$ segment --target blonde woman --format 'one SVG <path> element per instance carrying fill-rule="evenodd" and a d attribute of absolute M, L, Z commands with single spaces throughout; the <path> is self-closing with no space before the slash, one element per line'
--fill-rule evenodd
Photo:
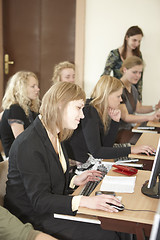
<path fill-rule="evenodd" d="M 6 157 L 8 157 L 9 151 L 12 144 L 15 138 L 29 126 L 33 121 L 37 115 L 39 110 L 39 92 L 38 81 L 37 77 L 34 73 L 25 71 L 19 71 L 12 76 L 9 81 L 3 98 L 2 103 L 3 114 L 1 120 L 1 130 L 0 128 L 1 135 L 1 139 L 3 147 Z"/>
<path fill-rule="evenodd" d="M 91 95 L 91 99 L 88 99 L 84 108 L 84 112 L 85 118 L 81 120 L 81 122 L 79 126 L 74 132 L 70 139 L 65 142 L 66 147 L 69 157 L 74 160 L 85 163 L 88 158 L 88 152 L 95 158 L 111 159 L 126 156 L 131 153 L 138 153 L 143 152 L 147 154 L 151 152 L 156 150 L 151 147 L 147 146 L 143 146 L 137 147 L 133 146 L 129 147 L 113 148 L 118 130 L 121 114 L 119 107 L 122 100 L 121 96 L 123 89 L 123 85 L 120 80 L 108 75 L 103 75 L 97 83 Z"/>
<path fill-rule="evenodd" d="M 99 209 L 108 212 L 116 212 L 118 211 L 106 203 L 113 203 L 121 207 L 120 201 L 115 197 L 110 195 L 92 196 L 77 196 L 69 195 L 69 190 L 75 186 L 84 185 L 90 180 L 95 181 L 98 177 L 102 176 L 100 172 L 94 170 L 85 172 L 80 175 L 74 175 L 69 172 L 69 164 L 67 155 L 62 142 L 76 129 L 81 119 L 84 119 L 83 110 L 85 99 L 85 93 L 79 86 L 72 83 L 60 82 L 52 86 L 43 97 L 40 109 L 40 115 L 35 120 L 32 125 L 23 132 L 14 142 L 10 150 L 9 163 L 9 171 L 7 185 L 7 193 L 5 199 L 5 206 L 23 221 L 31 222 L 37 231 L 41 229 L 45 232 L 59 239 L 66 239 L 79 240 L 86 239 L 99 240 L 104 239 L 113 240 L 120 240 L 118 234 L 114 232 L 101 229 L 100 224 L 90 224 L 82 222 L 61 219 L 57 219 L 54 215 L 54 213 L 69 215 L 75 215 L 79 207 L 86 207 L 92 209 Z"/>
<path fill-rule="evenodd" d="M 160 110 L 158 110 L 160 107 L 160 100 L 159 103 L 153 106 L 151 105 L 145 106 L 140 103 L 138 99 L 138 93 L 136 88 L 135 85 L 139 82 L 144 66 L 143 60 L 136 56 L 133 56 L 128 58 L 123 62 L 121 69 L 122 75 L 121 81 L 124 83 L 123 96 L 122 94 L 123 101 L 120 106 L 121 114 L 120 130 L 121 129 L 131 129 L 133 123 L 140 123 L 146 121 L 150 121 L 159 120 L 160 118 Z M 138 112 L 138 115 L 134 114 Z M 146 114 L 148 113 L 153 113 L 151 114 Z"/>
<path fill-rule="evenodd" d="M 75 80 L 75 65 L 73 63 L 66 61 L 62 62 L 58 63 L 60 64 L 55 65 L 54 69 L 53 74 L 52 80 L 53 84 L 57 82 L 74 82 Z"/>

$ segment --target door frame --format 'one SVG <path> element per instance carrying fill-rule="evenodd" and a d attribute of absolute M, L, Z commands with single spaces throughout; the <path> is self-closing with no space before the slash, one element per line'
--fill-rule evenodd
<path fill-rule="evenodd" d="M 78 84 L 82 87 L 84 87 L 84 65 L 85 45 L 85 14 L 86 4 L 86 0 L 76 0 L 76 13 L 75 40 L 75 56 L 76 72 L 77 84 Z M 3 32 L 2 13 L 2 1 L 4 0 L 0 0 L 0 107 L 1 105 L 1 104 L 3 96 L 3 85 L 4 81 L 3 76 L 4 72 L 3 61 L 3 35 L 2 37 Z"/>

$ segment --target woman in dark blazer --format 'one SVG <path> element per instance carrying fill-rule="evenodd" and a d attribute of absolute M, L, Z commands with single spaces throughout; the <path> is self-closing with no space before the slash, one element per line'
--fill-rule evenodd
<path fill-rule="evenodd" d="M 94 209 L 99 209 L 110 212 L 118 212 L 106 203 L 112 203 L 121 206 L 120 202 L 116 197 L 108 195 L 95 196 L 91 197 L 81 196 L 75 196 L 69 195 L 71 189 L 77 186 L 85 184 L 89 181 L 93 180 L 97 180 L 97 177 L 101 177 L 101 172 L 93 170 L 85 172 L 78 176 L 74 176 L 69 173 L 68 159 L 64 148 L 61 142 L 69 136 L 73 130 L 77 128 L 81 118 L 84 117 L 82 109 L 84 105 L 85 97 L 85 93 L 79 86 L 72 83 L 60 82 L 53 85 L 48 91 L 43 98 L 39 116 L 35 120 L 21 135 L 17 137 L 12 146 L 9 157 L 9 170 L 6 193 L 5 200 L 5 206 L 20 219 L 24 222 L 29 222 L 33 224 L 34 228 L 42 231 L 60 239 L 75 239 L 79 240 L 84 239 L 89 239 L 96 240 L 101 239 L 116 240 L 120 239 L 119 234 L 111 231 L 102 230 L 99 225 L 66 220 L 54 218 L 54 213 L 62 214 L 75 215 L 79 206 Z"/>

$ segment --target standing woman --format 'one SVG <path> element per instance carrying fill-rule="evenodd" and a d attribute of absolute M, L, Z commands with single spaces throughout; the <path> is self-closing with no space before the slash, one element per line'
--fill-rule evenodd
<path fill-rule="evenodd" d="M 3 114 L 1 120 L 1 130 L 0 128 L 1 135 L 1 139 L 3 147 L 6 157 L 8 157 L 10 148 L 15 138 L 29 126 L 33 121 L 37 115 L 39 110 L 39 92 L 38 81 L 37 77 L 34 73 L 25 71 L 19 71 L 12 76 L 9 81 L 3 98 L 2 103 Z"/>
<path fill-rule="evenodd" d="M 135 89 L 135 85 L 139 82 L 144 66 L 143 60 L 135 56 L 134 56 L 127 58 L 123 63 L 121 68 L 122 76 L 121 81 L 123 82 L 124 86 L 123 93 L 122 97 L 123 101 L 120 106 L 121 114 L 120 130 L 121 129 L 129 129 L 129 131 L 132 127 L 132 123 L 140 123 L 146 121 L 150 121 L 159 120 L 160 116 L 160 110 L 158 110 L 160 107 L 160 100 L 159 103 L 153 106 L 145 106 L 140 103 L 138 99 L 138 93 L 136 87 Z M 138 115 L 134 114 L 138 112 Z M 148 115 L 147 113 L 153 113 Z M 154 111 L 157 110 L 159 111 Z"/>
<path fill-rule="evenodd" d="M 127 31 L 125 35 L 123 45 L 120 47 L 111 51 L 108 56 L 105 66 L 104 72 L 103 75 L 110 75 L 111 71 L 113 71 L 113 76 L 119 79 L 122 77 L 122 73 L 121 73 L 120 69 L 124 60 L 129 57 L 132 56 L 137 56 L 141 58 L 142 58 L 142 55 L 140 49 L 140 45 L 143 35 L 143 33 L 141 29 L 137 26 L 131 26 Z M 139 99 L 141 102 L 142 98 L 142 75 L 141 78 L 136 86 L 137 89 L 139 94 Z"/>
<path fill-rule="evenodd" d="M 57 82 L 74 82 L 75 80 L 75 65 L 73 63 L 66 61 L 62 62 L 58 63 L 60 64 L 55 65 L 53 72 L 52 80 L 53 84 Z"/>
<path fill-rule="evenodd" d="M 143 152 L 147 154 L 148 151 L 151 152 L 156 149 L 154 149 L 148 146 L 144 146 L 136 147 L 137 146 L 113 148 L 113 145 L 115 142 L 118 131 L 121 114 L 119 107 L 122 100 L 121 96 L 123 90 L 123 86 L 122 82 L 118 79 L 108 75 L 103 75 L 97 83 L 91 95 L 91 98 L 87 100 L 84 108 L 84 112 L 85 118 L 81 120 L 78 128 L 74 132 L 70 139 L 67 140 L 65 144 L 69 158 L 84 163 L 88 160 L 88 152 L 95 158 L 110 159 L 126 156 L 131 153 L 138 153 Z"/>
<path fill-rule="evenodd" d="M 5 206 L 20 219 L 24 222 L 31 222 L 35 228 L 49 234 L 62 240 L 80 240 L 84 239 L 101 240 L 119 240 L 119 234 L 111 231 L 103 230 L 99 224 L 93 224 L 68 220 L 59 219 L 54 216 L 55 213 L 69 215 L 75 215 L 79 207 L 86 207 L 92 209 L 100 209 L 109 212 L 116 212 L 118 211 L 106 203 L 113 203 L 121 207 L 120 201 L 116 197 L 109 195 L 104 195 L 88 197 L 79 195 L 79 196 L 69 195 L 71 188 L 85 184 L 89 181 L 93 181 L 102 176 L 100 172 L 94 170 L 85 172 L 80 175 L 72 175 L 69 171 L 69 164 L 66 152 L 62 143 L 77 127 L 80 121 L 84 116 L 82 111 L 85 99 L 85 93 L 79 86 L 72 83 L 60 82 L 52 86 L 43 97 L 40 109 L 40 114 L 35 120 L 14 142 L 11 148 L 9 158 L 9 170 L 5 200 Z"/>

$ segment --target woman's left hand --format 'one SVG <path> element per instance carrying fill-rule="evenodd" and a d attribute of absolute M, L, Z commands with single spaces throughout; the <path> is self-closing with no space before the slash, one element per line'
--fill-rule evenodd
<path fill-rule="evenodd" d="M 108 113 L 111 118 L 112 119 L 117 122 L 119 122 L 121 117 L 121 113 L 120 109 L 116 109 L 108 108 Z"/>
<path fill-rule="evenodd" d="M 88 170 L 82 173 L 83 174 L 77 175 L 74 179 L 74 184 L 78 186 L 83 185 L 84 185 L 89 181 L 99 181 L 102 176 L 102 173 L 100 171 L 92 170 Z"/>

